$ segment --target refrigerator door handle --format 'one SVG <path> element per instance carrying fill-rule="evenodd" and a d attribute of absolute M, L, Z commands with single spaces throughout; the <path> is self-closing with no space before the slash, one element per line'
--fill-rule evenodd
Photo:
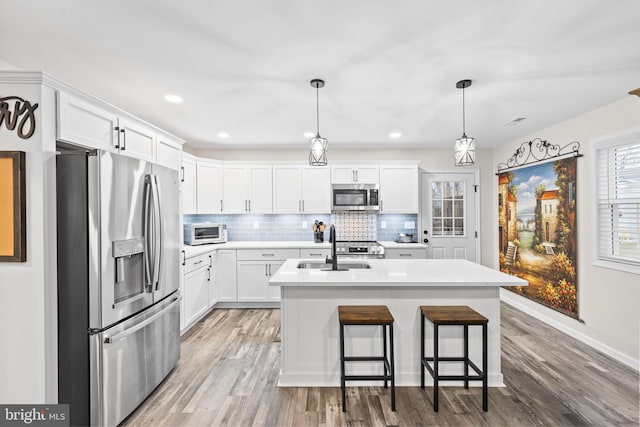
<path fill-rule="evenodd" d="M 110 337 L 105 338 L 104 343 L 109 344 L 116 342 L 134 333 L 152 323 L 167 312 L 171 310 L 183 297 L 180 296 L 174 299 L 173 299 L 171 303 L 166 307 L 151 317 L 139 323 L 134 326 L 114 335 Z"/>
<path fill-rule="evenodd" d="M 153 206 L 154 222 L 154 244 L 153 277 L 152 286 L 155 285 L 155 290 L 159 290 L 160 268 L 162 257 L 162 221 L 160 205 L 160 193 L 156 175 L 152 175 Z"/>
<path fill-rule="evenodd" d="M 145 177 L 144 188 L 144 209 L 143 218 L 144 248 L 144 255 L 143 259 L 145 278 L 144 277 L 145 286 L 152 287 L 151 256 L 152 245 L 150 201 L 152 194 L 152 182 L 149 174 Z"/>

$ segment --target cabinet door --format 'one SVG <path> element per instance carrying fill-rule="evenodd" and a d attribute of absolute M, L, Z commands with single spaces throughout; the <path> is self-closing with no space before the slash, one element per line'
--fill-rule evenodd
<path fill-rule="evenodd" d="M 330 172 L 329 168 L 321 167 L 304 167 L 302 170 L 302 210 L 306 213 L 331 213 L 331 195 Z"/>
<path fill-rule="evenodd" d="M 302 186 L 301 173 L 301 167 L 296 165 L 286 166 L 273 166 L 273 213 L 296 213 L 300 212 L 302 206 L 301 197 Z"/>
<path fill-rule="evenodd" d="M 237 301 L 237 294 L 236 259 L 236 250 L 217 250 L 217 277 L 218 301 L 228 301 L 233 302 Z"/>
<path fill-rule="evenodd" d="M 174 140 L 163 135 L 157 135 L 156 156 L 156 163 L 173 170 L 179 170 L 181 166 L 181 144 Z"/>
<path fill-rule="evenodd" d="M 398 166 L 384 165 L 380 167 L 380 189 L 381 213 L 418 213 L 419 209 L 418 172 L 417 166 Z"/>
<path fill-rule="evenodd" d="M 181 180 L 182 184 L 182 198 L 183 204 L 182 206 L 183 214 L 197 214 L 196 203 L 196 161 L 190 157 L 183 156 L 182 163 L 182 176 Z"/>
<path fill-rule="evenodd" d="M 248 191 L 249 185 L 248 168 L 244 166 L 225 166 L 223 169 L 223 212 L 228 213 L 246 213 L 248 210 Z"/>
<path fill-rule="evenodd" d="M 116 129 L 117 125 L 117 114 L 100 108 L 95 105 L 60 91 L 58 95 L 57 136 L 58 140 L 79 144 L 87 147 L 112 151 L 116 149 L 118 138 Z"/>
<path fill-rule="evenodd" d="M 365 166 L 367 165 L 363 165 L 355 168 L 356 183 L 361 184 L 375 184 L 379 183 L 379 169 L 377 165 Z"/>
<path fill-rule="evenodd" d="M 338 184 L 345 183 L 347 184 L 356 182 L 355 173 L 355 169 L 351 166 L 331 166 L 331 183 L 336 183 Z"/>
<path fill-rule="evenodd" d="M 222 208 L 222 192 L 223 170 L 222 166 L 218 164 L 198 161 L 196 164 L 196 181 L 195 185 L 196 191 L 196 209 L 198 214 L 205 214 L 220 213 Z"/>
<path fill-rule="evenodd" d="M 271 165 L 265 165 L 263 166 L 253 166 L 248 169 L 249 179 L 248 211 L 252 213 L 272 213 L 272 172 Z"/>
<path fill-rule="evenodd" d="M 208 302 L 209 280 L 210 272 L 209 268 L 202 268 L 186 274 L 184 278 L 184 307 L 185 325 L 189 325 L 200 316 L 205 313 L 208 308 Z"/>
<path fill-rule="evenodd" d="M 262 261 L 237 261 L 237 274 L 238 280 L 237 284 L 238 294 L 238 301 L 266 301 L 269 299 L 268 280 L 269 279 L 268 272 L 269 264 Z"/>
<path fill-rule="evenodd" d="M 275 262 L 271 262 L 268 266 L 268 279 L 267 277 L 268 299 L 270 301 L 280 301 L 281 299 L 280 294 L 281 296 L 281 286 L 270 286 L 268 281 L 278 270 L 282 265 L 285 261 L 277 261 Z"/>
<path fill-rule="evenodd" d="M 150 128 L 140 123 L 124 118 L 120 118 L 118 122 L 119 126 L 119 153 L 151 162 L 155 161 L 155 151 L 156 135 Z"/>
<path fill-rule="evenodd" d="M 213 253 L 209 254 L 210 271 L 209 282 L 209 289 L 208 293 L 209 301 L 208 307 L 210 308 L 213 307 L 218 300 L 217 277 L 217 252 L 214 251 Z"/>

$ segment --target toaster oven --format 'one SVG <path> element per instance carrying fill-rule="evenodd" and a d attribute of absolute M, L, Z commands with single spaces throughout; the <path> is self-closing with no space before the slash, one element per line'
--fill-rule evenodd
<path fill-rule="evenodd" d="M 188 245 L 195 245 L 227 242 L 227 228 L 226 224 L 220 223 L 193 223 L 191 224 L 184 224 L 184 243 Z"/>

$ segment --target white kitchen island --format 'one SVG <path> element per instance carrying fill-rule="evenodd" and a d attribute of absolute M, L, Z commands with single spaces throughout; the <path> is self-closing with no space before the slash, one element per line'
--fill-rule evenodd
<path fill-rule="evenodd" d="M 420 305 L 467 305 L 488 318 L 488 376 L 489 386 L 502 386 L 500 339 L 500 309 L 499 286 L 527 286 L 526 281 L 465 260 L 401 259 L 375 259 L 357 260 L 370 265 L 369 269 L 352 268 L 347 271 L 323 271 L 318 268 L 299 269 L 298 264 L 306 260 L 288 259 L 270 280 L 270 286 L 281 286 L 281 367 L 279 379 L 279 386 L 329 386 L 338 387 L 340 383 L 338 305 L 387 305 L 394 318 L 394 336 L 396 384 L 402 386 L 417 386 L 420 380 Z M 345 330 L 345 355 L 382 355 L 382 333 L 380 327 L 364 326 L 348 326 Z M 440 328 L 440 356 L 459 356 L 463 354 L 462 327 L 449 326 Z M 481 327 L 469 327 L 469 355 L 477 365 L 481 365 Z M 363 363 L 347 364 L 347 374 L 379 374 L 382 369 L 381 364 Z M 459 374 L 463 371 L 460 364 L 441 363 L 440 368 L 442 374 Z M 432 326 L 427 320 L 425 329 L 427 338 L 426 355 L 432 355 Z M 426 380 L 432 379 L 427 373 Z"/>

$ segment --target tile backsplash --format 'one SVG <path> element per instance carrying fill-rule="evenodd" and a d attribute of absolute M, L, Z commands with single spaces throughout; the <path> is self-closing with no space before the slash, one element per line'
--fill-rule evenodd
<path fill-rule="evenodd" d="M 326 242 L 329 237 L 329 224 L 336 224 L 337 240 L 376 240 L 380 241 L 397 240 L 399 232 L 417 234 L 419 230 L 404 227 L 410 225 L 417 227 L 417 214 L 379 214 L 363 212 L 346 212 L 332 214 L 274 214 L 252 215 L 211 214 L 203 215 L 184 215 L 184 223 L 216 222 L 227 223 L 228 239 L 234 241 L 313 241 L 314 235 L 311 226 L 317 220 L 328 225 L 323 236 Z"/>

